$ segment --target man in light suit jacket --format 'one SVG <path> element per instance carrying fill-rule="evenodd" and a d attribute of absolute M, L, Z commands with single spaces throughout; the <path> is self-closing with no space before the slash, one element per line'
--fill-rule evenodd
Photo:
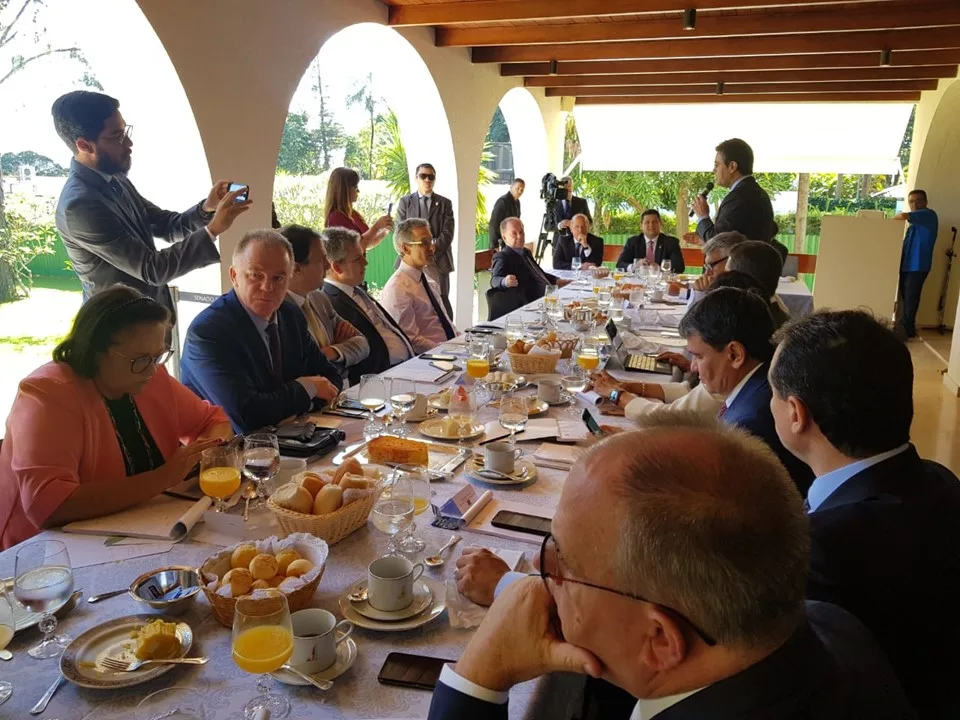
<path fill-rule="evenodd" d="M 263 229 L 248 232 L 236 246 L 229 273 L 235 289 L 222 296 L 198 315 L 188 329 L 181 364 L 182 382 L 199 396 L 224 409 L 237 433 L 247 433 L 312 410 L 314 400 L 328 402 L 334 399 L 342 388 L 340 373 L 326 358 L 310 334 L 302 311 L 285 297 L 293 266 L 293 252 L 288 241 L 276 231 Z"/>
<path fill-rule="evenodd" d="M 520 218 L 521 214 L 520 198 L 525 190 L 525 181 L 517 177 L 511 184 L 509 191 L 496 200 L 488 224 L 488 237 L 491 251 L 495 252 L 500 249 L 501 237 L 500 224 L 508 217 Z"/>
<path fill-rule="evenodd" d="M 368 342 L 369 356 L 348 368 L 350 384 L 357 384 L 363 374 L 377 374 L 409 359 L 415 354 L 410 340 L 385 308 L 366 292 L 364 285 L 364 276 L 367 263 L 359 233 L 346 228 L 329 227 L 321 235 L 326 257 L 329 265 L 322 291 L 329 299 L 336 312 L 361 332 Z"/>
<path fill-rule="evenodd" d="M 661 228 L 662 224 L 659 212 L 655 209 L 649 209 L 644 211 L 641 217 L 641 223 L 642 233 L 628 238 L 615 265 L 621 269 L 625 269 L 632 263 L 644 260 L 658 264 L 666 260 L 671 261 L 671 272 L 678 273 L 684 273 L 685 265 L 679 239 L 662 233 Z"/>
<path fill-rule="evenodd" d="M 168 307 L 176 318 L 174 305 L 167 283 L 191 271 L 218 262 L 220 257 L 215 244 L 216 237 L 230 227 L 237 216 L 250 208 L 250 199 L 235 202 L 245 191 L 227 192 L 228 181 L 220 181 L 212 188 L 207 198 L 183 214 L 162 210 L 141 196 L 127 177 L 132 161 L 131 127 L 126 124 L 118 109 L 119 101 L 106 95 L 87 91 L 74 91 L 55 100 L 52 110 L 56 130 L 73 155 L 69 175 L 62 189 L 56 211 L 56 223 L 68 255 L 81 282 L 85 300 L 99 290 L 121 282 Z M 162 250 L 156 250 L 155 236 L 175 244 Z"/>
<path fill-rule="evenodd" d="M 807 588 L 808 597 L 839 604 L 862 620 L 888 656 L 907 695 L 922 718 L 960 718 L 960 692 L 955 685 L 960 669 L 960 628 L 952 619 L 960 602 L 960 484 L 956 475 L 936 462 L 922 460 L 909 440 L 913 413 L 913 370 L 910 352 L 892 331 L 866 313 L 851 310 L 813 314 L 785 327 L 769 374 L 773 392 L 772 409 L 783 444 L 811 467 L 818 475 L 807 496 L 812 540 L 811 576 Z"/>
<path fill-rule="evenodd" d="M 801 495 L 805 496 L 814 477 L 809 467 L 784 448 L 778 436 L 770 408 L 771 392 L 766 373 L 775 348 L 771 341 L 774 328 L 768 300 L 752 292 L 726 287 L 711 291 L 691 306 L 680 322 L 679 333 L 687 340 L 687 351 L 692 357 L 691 371 L 699 373 L 701 382 L 709 392 L 725 397 L 718 417 L 725 423 L 739 427 L 764 441 L 786 467 Z"/>
<path fill-rule="evenodd" d="M 772 205 L 769 197 L 753 176 L 754 157 L 752 148 L 741 139 L 729 139 L 717 146 L 714 171 L 716 185 L 731 189 L 720 205 L 715 222 L 710 219 L 710 207 L 705 197 L 698 195 L 694 200 L 694 211 L 698 218 L 697 232 L 685 235 L 686 241 L 699 243 L 710 239 L 719 232 L 738 231 L 749 239 L 771 243 L 776 235 Z"/>
<path fill-rule="evenodd" d="M 448 199 L 433 192 L 436 176 L 435 168 L 430 163 L 423 163 L 416 168 L 418 191 L 402 197 L 398 203 L 397 214 L 398 223 L 410 218 L 419 218 L 427 220 L 433 237 L 436 242 L 436 252 L 428 272 L 439 284 L 443 305 L 448 315 L 452 317 L 453 313 L 449 298 L 450 288 L 450 275 L 454 269 L 452 248 L 455 241 L 455 225 L 452 202 Z M 395 262 L 395 269 L 400 267 L 401 258 L 399 254 Z"/>
<path fill-rule="evenodd" d="M 589 449 L 572 468 L 564 484 L 550 533 L 542 543 L 538 576 L 521 578 L 502 590 L 457 663 L 443 668 L 431 705 L 429 720 L 506 720 L 510 687 L 551 672 L 564 671 L 604 678 L 638 699 L 632 718 L 639 720 L 735 720 L 754 717 L 769 720 L 904 720 L 915 717 L 883 656 L 861 625 L 848 612 L 821 604 L 804 605 L 804 591 L 809 565 L 809 533 L 800 498 L 782 466 L 759 441 L 734 428 L 683 420 L 616 435 Z"/>

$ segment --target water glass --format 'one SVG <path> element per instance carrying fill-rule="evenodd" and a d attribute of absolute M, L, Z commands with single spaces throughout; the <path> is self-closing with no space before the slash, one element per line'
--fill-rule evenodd
<path fill-rule="evenodd" d="M 598 294 L 598 307 L 601 309 L 609 309 L 611 305 L 612 301 L 612 295 L 610 291 L 605 288 L 601 288 Z"/>
<path fill-rule="evenodd" d="M 280 456 L 278 442 L 276 435 L 269 433 L 255 433 L 244 437 L 243 466 L 243 474 L 255 484 L 258 498 L 264 498 L 268 495 L 267 484 L 278 472 L 280 465 Z"/>
<path fill-rule="evenodd" d="M 417 390 L 415 382 L 404 378 L 395 377 L 390 379 L 390 402 L 394 425 L 393 432 L 399 437 L 404 437 L 408 434 L 404 424 L 407 414 L 415 407 L 417 399 Z"/>
<path fill-rule="evenodd" d="M 291 619 L 286 597 L 278 589 L 260 590 L 256 601 L 250 595 L 239 598 L 236 603 L 232 631 L 232 654 L 235 664 L 245 672 L 259 675 L 257 683 L 259 694 L 244 707 L 244 717 L 249 720 L 259 717 L 284 718 L 289 714 L 290 704 L 284 696 L 270 692 L 266 683 L 268 674 L 279 670 L 292 656 L 294 645 Z"/>
<path fill-rule="evenodd" d="M 669 276 L 672 270 L 672 263 L 669 259 L 665 259 L 661 262 L 660 267 L 661 271 L 664 275 Z"/>
<path fill-rule="evenodd" d="M 0 650 L 4 649 L 13 637 L 15 630 L 15 626 L 11 604 L 5 593 L 0 594 Z M 0 681 L 0 705 L 7 701 L 12 694 L 13 686 L 9 681 Z"/>
<path fill-rule="evenodd" d="M 616 298 L 612 298 L 610 306 L 610 318 L 616 322 L 623 320 L 625 308 L 625 301 L 621 296 Z"/>
<path fill-rule="evenodd" d="M 415 498 L 409 478 L 403 472 L 395 472 L 388 481 L 372 510 L 370 517 L 375 527 L 389 535 L 388 549 L 391 554 L 398 554 L 399 548 L 396 539 L 397 535 L 407 530 L 414 525 L 414 517 L 416 510 Z"/>
<path fill-rule="evenodd" d="M 45 659 L 59 656 L 72 640 L 66 635 L 53 636 L 58 621 L 51 611 L 59 608 L 69 599 L 73 591 L 73 575 L 67 547 L 63 542 L 51 540 L 41 540 L 24 545 L 18 550 L 15 561 L 15 575 L 14 596 L 19 603 L 30 612 L 43 614 L 38 626 L 44 634 L 44 639 L 28 651 L 29 655 L 37 659 Z"/>
<path fill-rule="evenodd" d="M 364 427 L 364 438 L 370 439 L 379 435 L 384 430 L 375 413 L 378 409 L 384 406 L 386 395 L 385 380 L 378 374 L 366 374 L 361 376 L 358 392 L 358 401 L 368 410 L 367 422 Z"/>
<path fill-rule="evenodd" d="M 409 482 L 414 508 L 414 515 L 420 515 L 430 507 L 431 496 L 430 481 L 427 471 L 422 468 L 413 468 L 408 470 L 396 470 Z M 411 554 L 421 552 L 425 549 L 425 542 L 416 535 L 416 523 L 414 518 L 397 543 L 400 552 Z"/>
<path fill-rule="evenodd" d="M 645 305 L 646 294 L 645 293 L 645 288 L 641 288 L 636 290 L 632 290 L 629 296 L 629 301 L 632 307 L 636 309 L 641 308 Z"/>
<path fill-rule="evenodd" d="M 510 441 L 513 442 L 515 434 L 524 430 L 529 416 L 527 401 L 526 397 L 517 395 L 513 393 L 509 393 L 504 395 L 501 399 L 499 413 L 499 423 L 505 429 L 510 431 Z"/>
<path fill-rule="evenodd" d="M 241 480 L 241 468 L 240 455 L 236 447 L 218 447 L 206 449 L 202 452 L 199 479 L 200 489 L 206 495 L 215 499 L 215 512 L 224 512 L 228 509 L 225 500 L 231 496 L 239 489 Z"/>
<path fill-rule="evenodd" d="M 574 256 L 571 261 L 571 270 L 575 271 L 575 276 L 578 281 L 581 277 L 582 259 L 578 256 Z"/>
<path fill-rule="evenodd" d="M 514 314 L 506 316 L 504 328 L 507 339 L 511 343 L 523 338 L 524 334 L 524 330 L 521 316 Z"/>

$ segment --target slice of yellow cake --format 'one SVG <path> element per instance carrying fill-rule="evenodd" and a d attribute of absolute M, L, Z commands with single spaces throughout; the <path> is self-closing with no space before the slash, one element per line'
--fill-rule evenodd
<path fill-rule="evenodd" d="M 375 438 L 368 443 L 366 454 L 371 462 L 385 464 L 389 463 L 398 464 L 428 466 L 428 447 L 425 443 L 393 436 L 383 435 Z"/>
<path fill-rule="evenodd" d="M 180 641 L 176 634 L 176 623 L 156 620 L 140 628 L 136 641 L 135 655 L 139 660 L 154 659 L 166 659 L 175 657 L 179 654 L 181 646 Z"/>

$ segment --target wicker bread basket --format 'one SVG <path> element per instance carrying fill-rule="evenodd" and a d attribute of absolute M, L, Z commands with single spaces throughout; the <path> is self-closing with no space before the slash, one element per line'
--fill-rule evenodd
<path fill-rule="evenodd" d="M 304 585 L 290 592 L 284 591 L 290 611 L 294 612 L 308 607 L 323 575 L 329 552 L 328 544 L 321 539 L 305 534 L 289 535 L 285 540 L 273 537 L 253 542 L 247 541 L 235 544 L 208 558 L 199 569 L 201 587 L 218 621 L 227 628 L 232 627 L 236 602 L 236 598 L 226 596 L 219 592 L 219 582 L 225 573 L 231 569 L 231 554 L 238 545 L 253 544 L 261 552 L 275 554 L 284 549 L 294 549 L 304 558 L 310 560 L 315 568 L 303 576 Z M 251 594 L 256 599 L 256 593 L 261 591 L 256 591 Z"/>
<path fill-rule="evenodd" d="M 549 352 L 551 354 L 534 353 L 526 354 L 506 352 L 510 363 L 511 371 L 517 374 L 529 375 L 548 374 L 554 373 L 561 354 L 560 349 Z"/>
<path fill-rule="evenodd" d="M 267 506 L 274 514 L 285 536 L 295 533 L 307 533 L 322 539 L 329 545 L 333 545 L 365 525 L 369 515 L 381 492 L 382 484 L 378 483 L 371 495 L 344 506 L 331 513 L 322 515 L 304 514 L 281 507 L 274 502 L 273 498 L 268 498 Z"/>

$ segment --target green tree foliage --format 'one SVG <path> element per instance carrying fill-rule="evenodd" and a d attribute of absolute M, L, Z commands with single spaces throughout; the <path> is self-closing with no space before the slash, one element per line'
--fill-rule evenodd
<path fill-rule="evenodd" d="M 52 218 L 31 219 L 17 212 L 6 212 L 5 222 L 0 227 L 0 302 L 11 302 L 28 296 L 32 281 L 32 275 L 27 265 L 39 254 L 54 254 L 57 234 Z"/>
<path fill-rule="evenodd" d="M 368 135 L 365 146 L 367 151 L 367 176 L 371 178 L 376 177 L 374 173 L 374 161 L 377 123 L 383 119 L 379 112 L 379 108 L 383 103 L 383 99 L 374 95 L 373 88 L 373 76 L 370 72 L 357 86 L 354 92 L 345 99 L 349 108 L 355 105 L 361 105 L 369 116 Z"/>
<path fill-rule="evenodd" d="M 307 126 L 309 118 L 306 112 L 289 113 L 284 127 L 277 162 L 277 170 L 282 173 L 293 175 L 314 175 L 320 172 L 320 152 L 319 143 L 315 133 L 311 132 Z"/>
<path fill-rule="evenodd" d="M 402 143 L 398 120 L 394 112 L 389 110 L 383 119 L 381 137 L 383 141 L 378 160 L 383 169 L 383 177 L 391 194 L 391 199 L 396 200 L 411 192 L 410 176 L 406 153 Z"/>
<path fill-rule="evenodd" d="M 336 121 L 330 109 L 327 97 L 327 87 L 323 82 L 318 58 L 314 63 L 314 71 L 316 75 L 316 80 L 312 88 L 317 100 L 318 120 L 318 127 L 316 135 L 319 144 L 320 170 L 326 171 L 331 169 L 331 154 L 333 150 L 339 149 L 345 146 L 346 139 L 342 125 Z"/>
<path fill-rule="evenodd" d="M 499 107 L 497 107 L 494 114 L 484 143 L 507 143 L 511 142 L 509 131 L 506 121 Z"/>
<path fill-rule="evenodd" d="M 482 190 L 483 187 L 490 185 L 495 184 L 499 178 L 498 173 L 484 164 L 489 163 L 493 158 L 489 142 L 485 142 L 481 157 L 481 163 L 479 167 L 478 178 L 477 208 L 476 221 L 476 232 L 484 232 L 487 228 L 488 215 L 486 205 L 486 198 Z"/>
<path fill-rule="evenodd" d="M 0 155 L 0 171 L 7 175 L 16 175 L 21 165 L 34 166 L 37 176 L 54 177 L 64 177 L 68 176 L 68 170 L 49 158 L 32 151 L 23 151 L 16 153 L 7 152 Z"/>

